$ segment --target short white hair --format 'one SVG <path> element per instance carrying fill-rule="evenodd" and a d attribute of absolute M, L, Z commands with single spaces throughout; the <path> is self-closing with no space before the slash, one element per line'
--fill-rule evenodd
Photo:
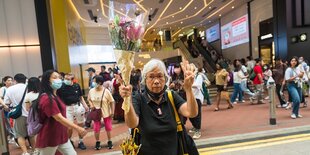
<path fill-rule="evenodd" d="M 160 60 L 158 59 L 152 59 L 147 63 L 146 63 L 143 69 L 142 74 L 142 79 L 141 83 L 145 85 L 146 74 L 151 71 L 155 69 L 156 68 L 158 68 L 163 74 L 164 72 L 164 75 L 167 82 L 168 76 L 168 75 L 165 64 Z"/>

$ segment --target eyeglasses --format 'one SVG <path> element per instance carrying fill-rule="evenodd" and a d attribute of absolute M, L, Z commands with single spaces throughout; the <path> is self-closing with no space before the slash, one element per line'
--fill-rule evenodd
<path fill-rule="evenodd" d="M 160 75 L 154 76 L 156 75 L 153 75 L 146 76 L 148 80 L 149 79 L 152 81 L 156 80 L 154 79 L 163 80 L 161 81 L 165 80 L 165 79 L 164 75 L 158 74 Z"/>

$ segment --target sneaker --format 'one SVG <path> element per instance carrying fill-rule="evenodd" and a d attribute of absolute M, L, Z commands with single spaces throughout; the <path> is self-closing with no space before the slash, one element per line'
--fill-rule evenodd
<path fill-rule="evenodd" d="M 198 130 L 194 133 L 193 138 L 196 139 L 197 139 L 201 137 L 201 132 Z"/>
<path fill-rule="evenodd" d="M 26 153 L 22 153 L 22 155 L 30 155 L 27 151 Z"/>
<path fill-rule="evenodd" d="M 250 99 L 250 103 L 254 103 L 253 100 L 255 99 L 252 97 L 248 98 Z"/>
<path fill-rule="evenodd" d="M 193 128 L 189 130 L 189 133 L 193 133 L 197 131 L 195 130 L 197 129 Z"/>
<path fill-rule="evenodd" d="M 95 150 L 100 150 L 101 149 L 100 142 L 101 141 L 97 141 L 95 146 Z"/>
<path fill-rule="evenodd" d="M 288 103 L 285 104 L 284 105 L 283 103 L 282 108 L 286 108 L 288 105 Z"/>
<path fill-rule="evenodd" d="M 269 100 L 269 96 L 268 96 L 263 99 L 268 100 Z"/>
<path fill-rule="evenodd" d="M 10 138 L 12 139 L 8 139 L 8 143 L 11 144 L 16 144 L 15 140 L 13 139 L 15 138 Z"/>
<path fill-rule="evenodd" d="M 74 142 L 71 140 L 70 141 L 72 145 L 74 149 L 75 147 Z"/>
<path fill-rule="evenodd" d="M 292 119 L 296 119 L 297 118 L 295 114 L 292 114 L 291 117 Z"/>
<path fill-rule="evenodd" d="M 40 154 L 39 150 L 36 149 L 30 154 L 35 155 L 39 155 Z"/>
<path fill-rule="evenodd" d="M 291 104 L 290 104 L 286 106 L 286 110 L 290 109 L 291 108 Z"/>
<path fill-rule="evenodd" d="M 78 148 L 82 149 L 80 150 L 85 150 L 86 148 L 86 147 L 83 142 L 79 142 L 78 144 Z"/>
<path fill-rule="evenodd" d="M 237 102 L 233 102 L 232 104 L 237 104 Z"/>
<path fill-rule="evenodd" d="M 240 101 L 243 103 L 245 103 L 245 100 Z"/>
<path fill-rule="evenodd" d="M 299 118 L 302 118 L 303 116 L 299 114 L 298 115 L 297 117 Z"/>
<path fill-rule="evenodd" d="M 108 147 L 108 149 L 112 149 L 113 147 L 112 141 L 108 141 L 107 143 Z"/>

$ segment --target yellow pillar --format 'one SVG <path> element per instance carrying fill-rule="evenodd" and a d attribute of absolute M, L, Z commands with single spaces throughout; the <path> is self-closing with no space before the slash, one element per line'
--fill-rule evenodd
<path fill-rule="evenodd" d="M 59 72 L 64 72 L 66 73 L 71 72 L 68 43 L 68 36 L 66 22 L 66 17 L 64 0 L 49 0 L 50 4 L 50 8 L 52 23 L 54 42 L 55 51 L 56 55 L 57 69 Z"/>

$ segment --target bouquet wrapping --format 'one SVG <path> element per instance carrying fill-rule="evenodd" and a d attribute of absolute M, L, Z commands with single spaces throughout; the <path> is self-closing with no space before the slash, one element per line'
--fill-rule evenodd
<path fill-rule="evenodd" d="M 138 5 L 134 4 L 121 3 L 114 1 L 109 1 L 109 33 L 111 38 L 115 56 L 118 66 L 122 75 L 123 83 L 125 85 L 130 85 L 130 78 L 131 72 L 134 67 L 133 65 L 135 52 L 138 52 L 140 49 L 147 19 L 148 11 L 143 8 L 139 8 Z M 122 108 L 127 114 L 130 107 L 130 102 L 129 97 L 125 98 L 123 103 Z"/>

